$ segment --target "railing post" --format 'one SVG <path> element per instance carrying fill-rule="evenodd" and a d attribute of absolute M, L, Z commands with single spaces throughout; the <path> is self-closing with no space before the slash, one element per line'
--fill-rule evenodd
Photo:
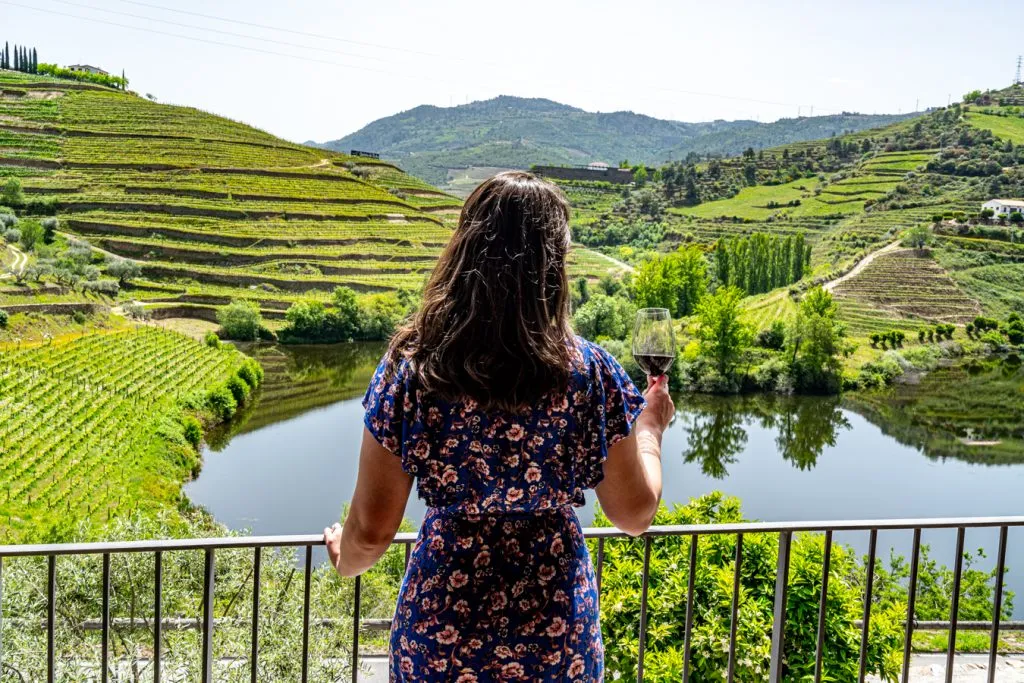
<path fill-rule="evenodd" d="M 213 616 L 215 584 L 215 564 L 214 550 L 210 548 L 205 551 L 204 586 L 203 598 L 202 669 L 201 679 L 202 683 L 211 683 L 213 675 L 213 637 L 214 621 Z"/>
<path fill-rule="evenodd" d="M 251 683 L 258 683 L 258 678 L 259 622 L 261 578 L 261 549 L 258 545 L 254 550 L 253 573 L 252 619 L 251 630 L 250 675 Z"/>
<path fill-rule="evenodd" d="M 770 683 L 782 683 L 783 671 L 783 658 L 786 615 L 786 606 L 788 594 L 788 580 L 792 532 L 786 531 L 780 533 L 775 591 L 774 598 L 774 614 L 771 641 L 771 653 L 769 679 Z"/>
<path fill-rule="evenodd" d="M 833 534 L 832 529 L 825 531 L 824 544 L 821 592 L 819 602 L 819 610 L 816 642 L 814 683 L 821 683 L 823 670 L 823 656 L 826 632 L 828 591 L 830 575 L 830 568 Z"/>
<path fill-rule="evenodd" d="M 953 683 L 953 667 L 956 650 L 956 641 L 958 625 L 960 596 L 963 564 L 963 554 L 965 539 L 965 527 L 959 527 L 957 535 L 954 580 L 951 599 L 950 627 L 946 661 L 945 683 Z"/>
<path fill-rule="evenodd" d="M 988 674 L 987 679 L 988 683 L 994 683 L 995 677 L 1003 595 L 1003 590 L 1008 527 L 1004 526 L 1000 528 L 999 544 L 996 567 L 996 579 L 993 609 L 993 618 L 988 665 Z"/>
<path fill-rule="evenodd" d="M 0 555 L 0 676 L 2 673 L 4 664 L 3 663 L 3 557 Z"/>
<path fill-rule="evenodd" d="M 643 565 L 641 581 L 641 590 L 640 619 L 638 641 L 637 683 L 643 683 L 644 676 L 645 645 L 647 630 L 647 607 L 649 583 L 650 558 L 652 541 L 650 536 L 644 535 L 644 548 Z"/>
<path fill-rule="evenodd" d="M 686 614 L 685 618 L 684 637 L 683 683 L 689 683 L 691 653 L 692 647 L 692 630 L 694 609 L 695 578 L 697 561 L 698 541 L 698 534 L 691 535 L 689 558 Z"/>
<path fill-rule="evenodd" d="M 155 551 L 154 556 L 154 580 L 155 584 L 154 595 L 154 639 L 153 650 L 154 683 L 159 683 L 161 676 L 162 650 L 162 584 L 163 572 L 161 551 Z"/>
<path fill-rule="evenodd" d="M 56 611 L 55 607 L 56 591 L 56 556 L 51 554 L 48 558 L 47 621 L 47 677 L 48 683 L 55 683 L 55 627 Z"/>
<path fill-rule="evenodd" d="M 109 675 L 109 652 L 110 606 L 110 553 L 104 553 L 102 557 L 102 609 L 101 662 L 102 663 L 101 678 L 101 683 L 107 683 Z"/>
<path fill-rule="evenodd" d="M 303 623 L 301 673 L 301 683 L 307 683 L 308 678 L 310 604 L 311 579 L 312 569 L 312 546 L 306 546 L 304 577 L 303 609 L 302 616 Z"/>
<path fill-rule="evenodd" d="M 359 638 L 361 590 L 361 576 L 357 575 L 354 581 L 354 600 L 353 633 L 352 664 L 351 679 L 352 683 L 357 683 L 358 679 L 359 663 Z"/>
<path fill-rule="evenodd" d="M 912 641 L 915 624 L 914 624 L 916 608 L 916 596 L 918 579 L 921 538 L 921 529 L 915 529 L 913 536 L 911 566 L 908 587 L 908 598 L 907 619 L 905 627 L 905 640 L 901 680 L 905 683 L 909 680 L 909 669 L 912 650 Z"/>
<path fill-rule="evenodd" d="M 859 661 L 858 683 L 864 683 L 866 674 L 867 665 L 870 618 L 873 595 L 873 585 L 874 579 L 878 529 L 874 528 L 870 530 L 869 541 L 869 548 L 867 564 L 866 581 Z"/>
<path fill-rule="evenodd" d="M 743 533 L 737 533 L 736 540 L 734 574 L 731 607 L 730 630 L 727 675 L 727 683 L 733 683 L 735 675 L 738 625 L 738 609 L 741 581 L 741 574 L 743 539 Z"/>

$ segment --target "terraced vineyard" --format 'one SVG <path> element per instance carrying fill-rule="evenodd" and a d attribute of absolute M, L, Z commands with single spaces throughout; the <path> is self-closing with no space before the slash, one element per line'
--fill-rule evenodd
<path fill-rule="evenodd" d="M 0 530 L 6 538 L 41 531 L 64 518 L 101 520 L 136 508 L 170 504 L 178 498 L 181 484 L 199 464 L 195 447 L 186 440 L 184 426 L 187 406 L 202 410 L 212 389 L 222 387 L 248 365 L 243 355 L 229 347 L 214 350 L 170 331 L 145 326 L 88 335 L 68 342 L 34 346 L 0 346 Z"/>
<path fill-rule="evenodd" d="M 959 324 L 966 323 L 981 313 L 980 304 L 966 294 L 940 265 L 930 256 L 908 248 L 881 254 L 865 267 L 857 276 L 839 284 L 833 290 L 840 304 L 841 316 L 858 336 L 897 325 L 905 329 L 915 329 L 940 322 Z"/>
<path fill-rule="evenodd" d="M 64 230 L 113 255 L 139 261 L 144 272 L 138 288 L 121 296 L 147 301 L 155 298 L 163 310 L 177 301 L 176 313 L 212 318 L 212 302 L 239 298 L 256 300 L 269 318 L 280 318 L 285 305 L 300 295 L 322 296 L 340 284 L 364 292 L 419 288 L 449 236 L 462 202 L 384 162 L 292 144 L 246 125 L 191 108 L 161 105 L 133 95 L 92 86 L 8 72 L 0 73 L 0 166 L 21 176 L 28 197 L 54 197 Z M 579 252 L 572 265 L 574 273 L 596 278 L 608 269 L 608 262 Z"/>

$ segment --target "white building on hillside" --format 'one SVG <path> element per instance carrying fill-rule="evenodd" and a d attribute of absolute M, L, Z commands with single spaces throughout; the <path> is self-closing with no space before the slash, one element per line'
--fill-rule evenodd
<path fill-rule="evenodd" d="M 109 73 L 97 67 L 89 65 L 79 65 L 69 65 L 67 68 L 73 71 L 81 71 L 101 75 L 109 75 Z"/>
<path fill-rule="evenodd" d="M 994 217 L 1005 216 L 1009 216 L 1009 214 L 1017 212 L 1024 213 L 1024 200 L 1014 199 L 993 199 L 983 204 L 982 209 L 991 209 L 994 213 Z"/>

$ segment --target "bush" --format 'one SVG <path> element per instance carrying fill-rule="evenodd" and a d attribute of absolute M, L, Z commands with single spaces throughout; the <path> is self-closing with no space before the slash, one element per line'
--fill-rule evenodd
<path fill-rule="evenodd" d="M 77 324 L 84 324 L 87 319 L 87 315 L 82 311 L 75 311 L 72 315 L 72 320 Z"/>
<path fill-rule="evenodd" d="M 221 342 L 219 337 L 214 331 L 210 331 L 205 334 L 204 341 L 205 345 L 210 348 L 217 349 L 221 348 Z"/>
<path fill-rule="evenodd" d="M 58 219 L 54 217 L 47 217 L 40 222 L 43 229 L 43 240 L 45 244 L 52 244 L 56 238 L 56 233 L 59 227 Z"/>
<path fill-rule="evenodd" d="M 39 222 L 34 220 L 25 220 L 20 222 L 21 230 L 20 245 L 27 251 L 32 250 L 43 237 L 43 229 Z"/>
<path fill-rule="evenodd" d="M 4 231 L 3 236 L 6 243 L 10 245 L 14 245 L 20 242 L 22 236 L 21 231 L 16 228 L 9 228 Z"/>
<path fill-rule="evenodd" d="M 685 536 L 663 537 L 651 546 L 649 579 L 648 621 L 654 626 L 647 633 L 645 670 L 651 680 L 670 681 L 682 679 L 685 604 L 689 579 L 687 562 L 690 539 Z M 720 681 L 727 664 L 730 615 L 736 536 L 703 536 L 699 541 L 694 581 L 696 604 L 692 629 L 691 678 L 695 681 Z M 769 667 L 772 612 L 779 539 L 773 534 L 746 534 L 743 539 L 743 570 L 740 574 L 740 594 L 737 642 L 741 656 L 737 659 L 736 681 L 764 681 Z M 642 538 L 606 542 L 602 589 L 602 622 L 608 671 L 622 672 L 622 681 L 636 680 L 640 581 L 639 568 L 643 562 L 645 542 Z M 824 540 L 820 534 L 797 534 L 792 540 L 787 611 L 790 616 L 784 642 L 785 679 L 795 681 L 813 678 L 817 634 L 812 621 L 795 615 L 817 615 L 822 576 Z M 823 680 L 853 681 L 858 673 L 860 630 L 856 623 L 863 610 L 859 577 L 865 571 L 854 550 L 835 542 L 831 554 Z M 869 638 L 867 671 L 895 681 L 902 638 L 900 622 L 907 606 L 894 590 L 873 606 Z M 662 505 L 655 518 L 654 524 L 719 524 L 743 521 L 739 501 L 716 492 L 670 510 Z M 595 523 L 599 526 L 611 526 L 602 514 Z"/>
<path fill-rule="evenodd" d="M 250 391 L 250 386 L 236 375 L 229 378 L 226 385 L 234 398 L 237 405 L 241 406 L 245 404 L 249 397 Z"/>
<path fill-rule="evenodd" d="M 869 362 L 863 365 L 858 376 L 858 384 L 864 388 L 882 387 L 889 384 L 904 373 L 904 369 L 896 352 L 888 352 L 880 358 Z"/>
<path fill-rule="evenodd" d="M 975 331 L 979 332 L 979 333 L 991 330 L 997 330 L 999 326 L 998 320 L 981 316 L 979 316 L 974 319 L 973 323 Z"/>
<path fill-rule="evenodd" d="M 196 449 L 198 450 L 201 444 L 203 436 L 202 424 L 194 416 L 186 416 L 183 421 L 183 430 L 185 439 Z"/>
<path fill-rule="evenodd" d="M 81 288 L 83 292 L 93 292 L 113 297 L 118 295 L 120 288 L 117 282 L 110 280 L 94 280 L 81 283 Z"/>
<path fill-rule="evenodd" d="M 24 205 L 25 200 L 20 179 L 16 177 L 8 178 L 0 190 L 0 203 L 10 207 L 19 208 Z"/>
<path fill-rule="evenodd" d="M 1001 333 L 995 330 L 989 330 L 980 337 L 980 341 L 990 346 L 992 350 L 999 350 L 1004 346 L 1006 341 Z"/>
<path fill-rule="evenodd" d="M 16 216 L 12 213 L 6 213 L 0 212 L 0 227 L 7 228 L 11 228 L 17 225 L 19 221 Z M 0 207 L 1 209 L 7 207 Z"/>
<path fill-rule="evenodd" d="M 238 371 L 237 375 L 243 381 L 252 389 L 256 389 L 262 381 L 264 374 L 262 366 L 254 360 L 248 359 Z"/>
<path fill-rule="evenodd" d="M 780 350 L 784 347 L 786 338 L 786 327 L 784 322 L 780 320 L 775 320 L 770 327 L 759 332 L 757 338 L 757 343 L 760 347 L 772 350 Z"/>
<path fill-rule="evenodd" d="M 251 301 L 235 300 L 217 311 L 217 319 L 221 326 L 220 334 L 223 338 L 247 341 L 254 341 L 258 339 L 263 325 L 259 308 L 257 304 Z"/>
<path fill-rule="evenodd" d="M 9 324 L 9 315 L 6 310 L 0 309 L 0 329 L 6 329 Z"/>
<path fill-rule="evenodd" d="M 207 397 L 207 405 L 220 420 L 225 421 L 233 417 L 238 407 L 238 404 L 231 390 L 225 385 L 211 390 Z"/>
<path fill-rule="evenodd" d="M 138 320 L 145 320 L 149 319 L 150 315 L 149 311 L 140 303 L 133 301 L 122 305 L 122 310 L 127 318 Z"/>

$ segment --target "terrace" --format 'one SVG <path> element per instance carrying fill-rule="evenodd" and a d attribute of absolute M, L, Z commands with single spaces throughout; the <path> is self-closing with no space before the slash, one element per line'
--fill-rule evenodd
<path fill-rule="evenodd" d="M 900 619 L 906 644 L 918 629 L 940 630 L 949 633 L 949 647 L 943 656 L 942 681 L 952 682 L 958 662 L 957 633 L 985 631 L 990 639 L 985 661 L 985 681 L 1014 680 L 1003 675 L 1005 662 L 998 652 L 1002 633 L 1024 630 L 1024 622 L 1002 621 L 1007 545 L 1011 530 L 1024 526 L 1024 517 L 980 518 L 717 524 L 653 527 L 639 539 L 629 539 L 612 527 L 586 529 L 600 590 L 609 555 L 616 544 L 631 544 L 638 556 L 635 614 L 636 651 L 625 671 L 608 670 L 609 678 L 627 680 L 666 680 L 664 673 L 647 672 L 648 651 L 668 627 L 682 632 L 681 680 L 751 680 L 751 623 L 743 623 L 748 597 L 744 582 L 745 564 L 769 561 L 775 567 L 771 622 L 762 627 L 771 647 L 758 680 L 833 680 L 825 666 L 841 647 L 856 653 L 856 681 L 880 680 L 871 673 L 879 663 L 869 648 L 873 619 L 884 619 L 872 599 L 880 534 L 912 533 L 906 612 Z M 0 667 L 11 680 L 79 680 L 87 671 L 90 680 L 121 680 L 121 673 L 131 668 L 138 680 L 267 680 L 273 669 L 262 647 L 262 629 L 276 628 L 261 591 L 269 563 L 283 548 L 301 551 L 301 607 L 293 613 L 291 652 L 300 680 L 378 680 L 366 665 L 382 656 L 370 657 L 365 641 L 387 629 L 390 619 L 369 617 L 367 590 L 359 578 L 345 581 L 336 591 L 350 590 L 351 610 L 346 617 L 326 606 L 320 578 L 331 569 L 317 566 L 314 558 L 322 538 L 311 535 L 72 544 L 0 546 L 0 577 L 6 578 L 15 563 L 29 561 L 45 576 L 40 606 L 45 608 L 37 622 L 0 620 L 0 645 L 13 630 L 40 631 L 44 650 L 35 670 L 25 652 L 0 648 Z M 699 555 L 722 551 L 721 541 L 729 550 L 731 597 L 728 607 L 729 621 L 718 675 L 707 669 L 716 663 L 696 660 L 695 624 L 707 619 L 706 596 L 696 580 Z M 956 535 L 951 608 L 948 621 L 921 622 L 915 616 L 923 531 Z M 999 534 L 995 547 L 989 548 L 996 560 L 992 622 L 966 621 L 959 612 L 967 531 L 988 529 Z M 840 582 L 844 552 L 834 538 L 835 534 L 858 534 L 868 539 L 860 618 L 854 623 L 855 641 L 836 631 L 831 621 L 836 599 L 830 592 L 830 580 Z M 685 583 L 685 605 L 676 606 L 680 623 L 658 624 L 651 608 L 664 586 L 664 572 L 652 572 L 652 551 L 671 542 L 679 543 L 680 555 L 670 571 Z M 201 596 L 194 613 L 172 616 L 165 603 L 173 556 L 194 557 L 192 585 Z M 125 607 L 122 584 L 125 574 L 112 571 L 113 562 L 142 556 L 151 558 L 151 607 Z M 87 567 L 96 572 L 94 587 L 100 610 L 92 615 L 58 609 L 64 578 Z M 235 585 L 230 602 L 221 586 L 220 559 L 226 554 L 249 556 L 248 611 L 233 608 L 242 591 Z M 794 549 L 811 536 L 822 545 L 821 572 L 814 586 L 790 569 Z M 905 646 L 891 673 L 904 683 L 915 679 L 910 648 Z M 311 633 L 326 630 L 341 633 L 348 628 L 347 643 L 333 638 L 331 651 L 312 647 Z M 394 539 L 393 558 L 408 563 L 415 534 L 401 533 Z M 796 614 L 790 593 L 813 591 L 818 609 Z M 93 648 L 63 649 L 69 620 Z M 127 632 L 143 635 L 129 658 L 122 640 L 114 656 L 114 636 Z M 186 630 L 196 635 L 191 647 L 169 649 L 171 638 Z M 0 618 L 7 603 L 23 606 L 26 596 L 7 591 L 1 593 Z M 756 557 L 768 537 L 776 550 L 770 558 Z M 814 643 L 798 653 L 793 641 Z M 97 559 L 89 566 L 75 561 Z"/>

